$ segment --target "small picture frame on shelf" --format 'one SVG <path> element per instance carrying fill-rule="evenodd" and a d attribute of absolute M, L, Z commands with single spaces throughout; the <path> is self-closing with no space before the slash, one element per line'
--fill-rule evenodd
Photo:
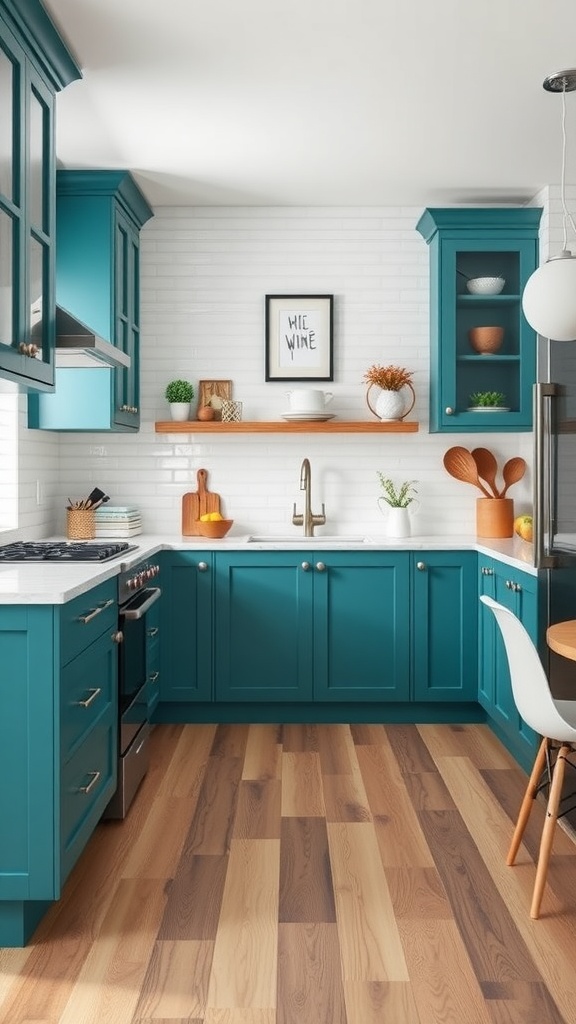
<path fill-rule="evenodd" d="M 206 406 L 210 406 L 214 411 L 214 420 L 219 421 L 222 419 L 222 406 L 224 401 L 229 401 L 232 396 L 232 380 L 199 380 L 199 408 Z"/>
<path fill-rule="evenodd" d="M 265 312 L 265 381 L 333 381 L 333 295 L 266 295 Z"/>

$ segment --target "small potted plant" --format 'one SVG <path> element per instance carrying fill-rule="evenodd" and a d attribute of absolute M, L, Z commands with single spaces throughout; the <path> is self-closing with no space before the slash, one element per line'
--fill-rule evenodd
<path fill-rule="evenodd" d="M 505 405 L 506 399 L 505 394 L 499 391 L 479 391 L 472 393 L 469 397 L 469 411 L 509 411 Z"/>
<path fill-rule="evenodd" d="M 413 408 L 415 400 L 414 390 L 412 384 L 413 371 L 394 365 L 382 366 L 374 363 L 364 374 L 364 380 L 369 386 L 367 391 L 366 400 L 370 411 L 380 419 L 384 421 L 403 419 Z M 370 390 L 374 386 L 381 388 L 374 409 L 370 403 Z M 412 400 L 408 408 L 405 408 L 405 402 L 401 390 L 407 387 L 412 393 Z"/>
<path fill-rule="evenodd" d="M 191 383 L 183 379 L 175 379 L 168 383 L 165 390 L 165 398 L 169 402 L 172 420 L 184 421 L 188 420 L 190 416 L 190 405 L 191 401 L 194 396 L 194 388 Z"/>
<path fill-rule="evenodd" d="M 414 486 L 415 481 L 406 481 L 398 486 L 389 478 L 378 472 L 377 474 L 384 493 L 377 499 L 378 507 L 387 515 L 387 532 L 390 537 L 400 538 L 410 536 L 410 521 L 408 513 L 409 506 L 416 500 L 415 496 L 417 492 Z M 382 509 L 381 502 L 385 503 L 387 509 Z"/>

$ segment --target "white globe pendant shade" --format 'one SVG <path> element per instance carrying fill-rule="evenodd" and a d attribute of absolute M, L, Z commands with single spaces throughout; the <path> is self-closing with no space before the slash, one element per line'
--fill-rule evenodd
<path fill-rule="evenodd" d="M 551 340 L 566 341 L 576 340 L 576 258 L 565 249 L 560 256 L 539 267 L 528 280 L 523 293 L 522 304 L 524 314 L 531 327 L 540 335 Z"/>

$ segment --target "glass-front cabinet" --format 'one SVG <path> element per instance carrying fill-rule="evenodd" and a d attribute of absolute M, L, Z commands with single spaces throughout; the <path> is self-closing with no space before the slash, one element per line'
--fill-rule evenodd
<path fill-rule="evenodd" d="M 54 383 L 54 318 L 55 202 L 54 93 L 81 75 L 40 3 L 35 0 L 17 3 L 7 0 L 0 0 L 0 375 L 19 384 L 25 390 L 52 390 Z"/>
<path fill-rule="evenodd" d="M 430 430 L 436 432 L 530 430 L 532 426 L 532 388 L 536 375 L 536 336 L 523 315 L 521 301 L 524 285 L 538 264 L 538 229 L 541 213 L 539 208 L 485 208 L 426 209 L 416 228 L 430 246 L 430 341 L 431 363 Z"/>

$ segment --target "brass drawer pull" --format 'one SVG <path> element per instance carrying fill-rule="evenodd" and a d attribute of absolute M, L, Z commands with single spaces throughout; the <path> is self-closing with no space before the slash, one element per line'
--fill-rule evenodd
<path fill-rule="evenodd" d="M 88 795 L 93 788 L 95 786 L 101 775 L 101 771 L 95 771 L 89 773 L 92 777 L 89 783 L 85 786 L 80 787 L 78 791 Z"/>
<path fill-rule="evenodd" d="M 114 605 L 115 601 L 114 599 L 109 599 L 98 607 L 91 610 L 89 614 L 85 616 L 79 616 L 77 620 L 83 624 L 87 624 L 100 614 L 111 606 Z"/>
<path fill-rule="evenodd" d="M 87 708 L 92 704 L 101 693 L 103 689 L 99 688 L 90 689 L 90 695 L 87 699 L 83 700 L 77 701 L 77 705 L 82 707 Z"/>

